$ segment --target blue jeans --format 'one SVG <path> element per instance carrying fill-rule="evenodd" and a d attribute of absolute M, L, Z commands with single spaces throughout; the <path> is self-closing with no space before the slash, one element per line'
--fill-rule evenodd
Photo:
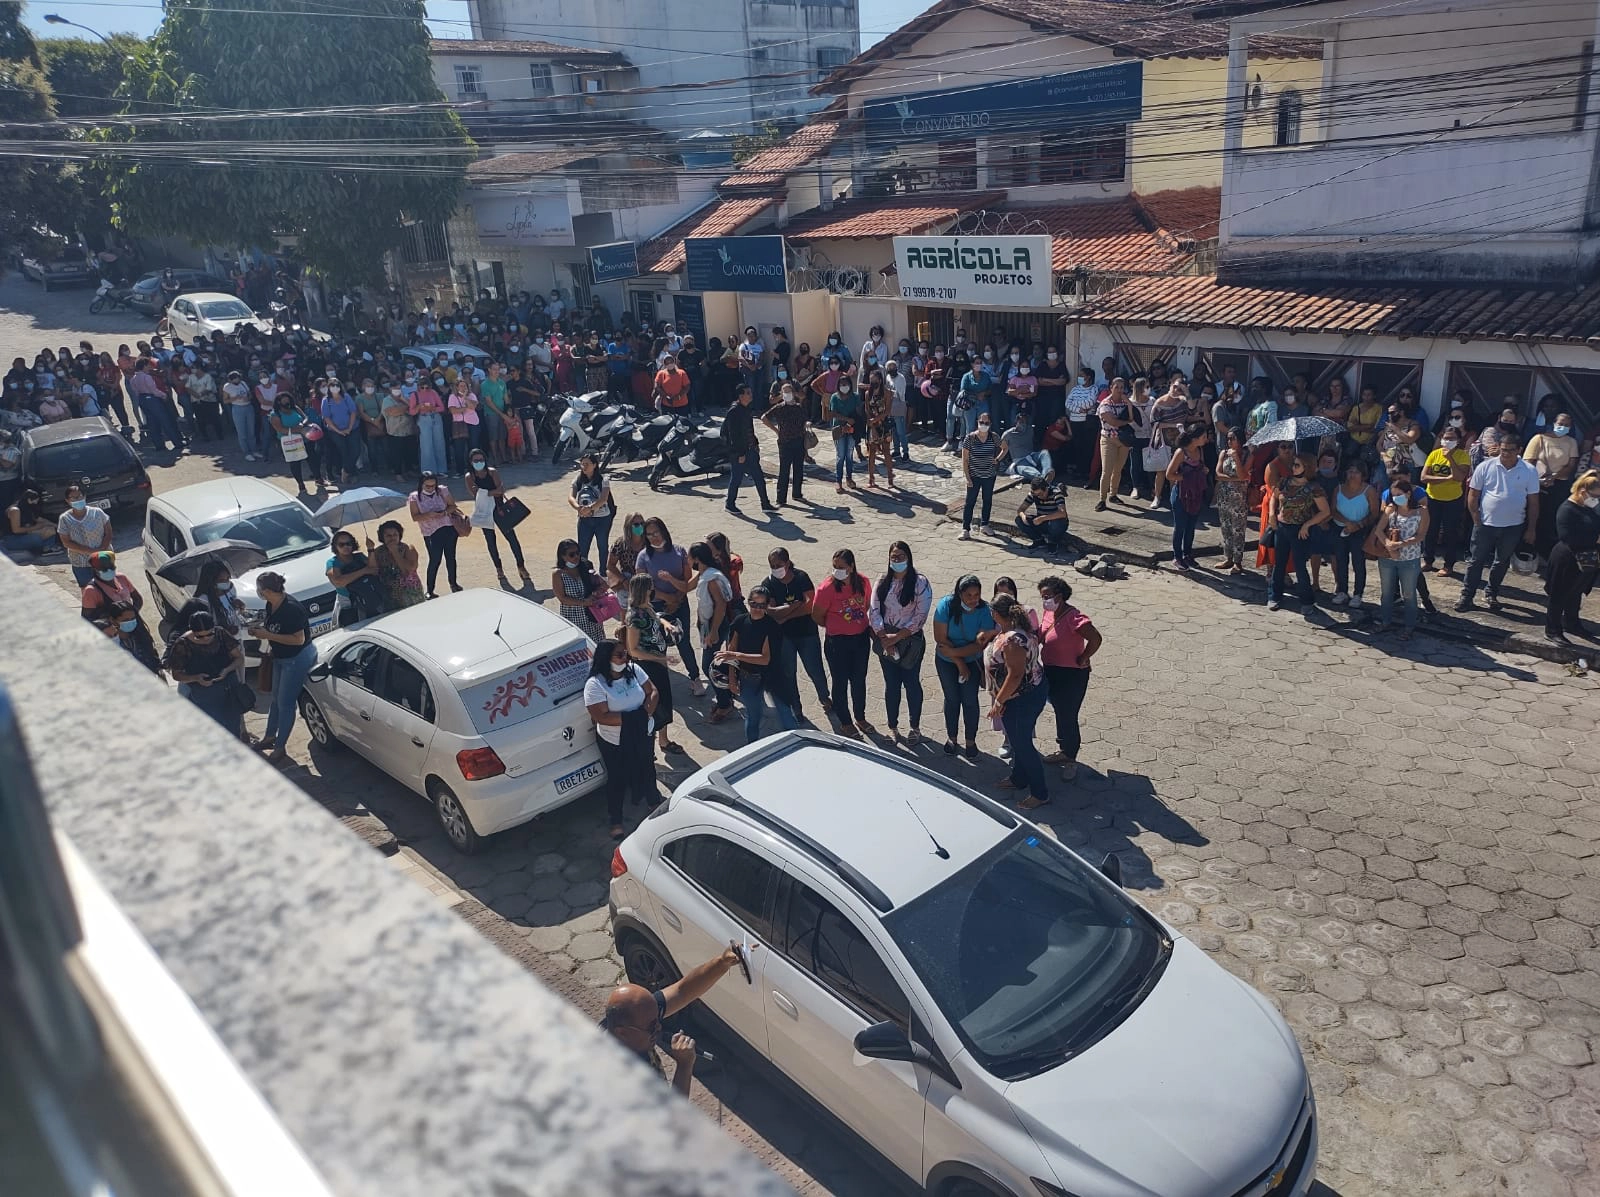
<path fill-rule="evenodd" d="M 296 720 L 296 703 L 307 675 L 316 663 L 318 655 L 316 648 L 307 642 L 294 657 L 274 659 L 273 664 L 270 702 L 264 738 L 275 742 L 280 749 L 286 746 Z"/>
<path fill-rule="evenodd" d="M 1292 554 L 1295 568 L 1298 596 L 1304 604 L 1314 601 L 1308 564 L 1312 551 L 1311 536 L 1302 541 L 1299 537 L 1302 525 L 1285 523 L 1280 521 L 1274 534 L 1273 550 L 1274 564 L 1268 579 L 1268 601 L 1280 600 L 1284 592 L 1288 563 Z"/>
<path fill-rule="evenodd" d="M 330 477 L 335 469 L 347 474 L 355 472 L 360 449 L 358 435 L 353 431 L 347 434 L 328 431 L 324 438 L 324 451 L 327 469 Z"/>
<path fill-rule="evenodd" d="M 252 405 L 238 405 L 230 404 L 228 409 L 232 420 L 241 451 L 246 454 L 260 454 L 257 433 L 257 409 Z"/>
<path fill-rule="evenodd" d="M 847 478 L 853 481 L 855 456 L 854 455 L 856 440 L 855 436 L 845 435 L 835 439 L 836 459 L 836 483 L 841 483 Z"/>
<path fill-rule="evenodd" d="M 47 536 L 29 532 L 20 534 L 7 534 L 0 538 L 0 543 L 7 553 L 27 553 L 38 555 L 61 547 L 59 538 L 55 533 Z"/>
<path fill-rule="evenodd" d="M 961 432 L 963 437 L 976 431 L 977 422 L 981 416 L 990 412 L 989 403 L 985 400 L 980 400 L 971 407 L 959 413 L 962 425 Z"/>
<path fill-rule="evenodd" d="M 1050 520 L 1037 523 L 1028 523 L 1020 513 L 1016 518 L 1015 525 L 1020 534 L 1029 538 L 1035 548 L 1042 547 L 1053 549 L 1059 547 L 1065 539 L 1068 528 L 1067 520 Z"/>
<path fill-rule="evenodd" d="M 732 460 L 726 502 L 726 506 L 731 508 L 736 506 L 738 493 L 742 481 L 747 476 L 753 481 L 762 507 L 766 508 L 771 506 L 764 473 L 761 466 L 758 453 L 753 447 L 744 455 L 743 460 L 736 458 Z"/>
<path fill-rule="evenodd" d="M 823 663 L 820 635 L 793 637 L 785 635 L 779 644 L 779 674 L 786 691 L 783 697 L 790 703 L 796 716 L 801 716 L 799 689 L 799 668 L 803 667 L 813 686 L 819 703 L 826 709 L 830 702 L 828 682 Z"/>
<path fill-rule="evenodd" d="M 944 698 L 943 709 L 947 740 L 953 742 L 957 739 L 958 725 L 964 724 L 966 741 L 970 743 L 976 740 L 979 710 L 978 694 L 981 666 L 975 658 L 967 662 L 968 678 L 961 682 L 957 664 L 937 656 L 935 663 Z"/>
<path fill-rule="evenodd" d="M 1462 599 L 1471 599 L 1482 583 L 1485 567 L 1489 568 L 1487 592 L 1491 598 L 1497 596 L 1512 559 L 1522 539 L 1524 524 L 1507 527 L 1491 527 L 1485 524 L 1478 524 L 1472 529 L 1470 560 L 1463 585 Z"/>
<path fill-rule="evenodd" d="M 1380 612 L 1380 626 L 1386 628 L 1391 625 L 1395 601 L 1398 596 L 1404 606 L 1403 613 L 1404 628 L 1408 631 L 1414 629 L 1417 621 L 1417 584 L 1421 570 L 1421 559 L 1401 560 L 1382 558 L 1377 560 L 1381 589 Z"/>
<path fill-rule="evenodd" d="M 879 658 L 885 685 L 885 700 L 887 719 L 891 729 L 898 727 L 902 690 L 907 701 L 910 729 L 919 729 L 924 699 L 924 691 L 920 673 L 920 661 L 918 670 L 907 670 L 885 656 Z"/>
<path fill-rule="evenodd" d="M 1336 545 L 1334 563 L 1335 584 L 1337 592 L 1347 594 L 1354 598 L 1360 598 L 1364 592 L 1367 575 L 1366 556 L 1363 548 L 1365 531 L 1350 535 L 1339 535 Z"/>
<path fill-rule="evenodd" d="M 909 452 L 909 443 L 907 433 L 907 420 L 905 416 L 893 416 L 891 420 L 893 431 L 893 444 L 894 452 L 903 457 L 907 456 Z"/>
<path fill-rule="evenodd" d="M 741 670 L 740 677 L 741 699 L 744 705 L 744 723 L 747 743 L 752 743 L 761 738 L 761 727 L 764 714 L 767 678 L 764 672 L 759 674 Z M 781 684 L 778 679 L 773 678 L 774 704 L 781 729 L 791 730 L 799 726 L 794 711 L 781 695 Z"/>
<path fill-rule="evenodd" d="M 979 495 L 982 495 L 981 524 L 987 528 L 990 521 L 996 476 L 974 478 L 968 485 L 963 513 L 963 524 L 964 530 L 970 531 L 973 516 Z"/>
<path fill-rule="evenodd" d="M 417 418 L 419 437 L 419 452 L 421 471 L 444 475 L 448 468 L 442 417 L 439 413 L 422 413 Z"/>
<path fill-rule="evenodd" d="M 1012 754 L 1012 780 L 1020 788 L 1025 785 L 1033 797 L 1042 801 L 1048 800 L 1048 784 L 1042 758 L 1034 741 L 1035 727 L 1047 701 L 1048 687 L 1041 683 L 1032 686 L 1006 703 L 1002 713 L 1001 720 Z"/>
<path fill-rule="evenodd" d="M 166 406 L 159 396 L 142 394 L 137 397 L 137 404 L 144 417 L 147 435 L 159 446 L 164 446 L 169 443 L 175 447 L 181 448 L 183 442 L 181 434 Z"/>
<path fill-rule="evenodd" d="M 76 584 L 80 589 L 89 585 L 94 579 L 94 568 L 86 566 L 70 566 Z"/>
<path fill-rule="evenodd" d="M 1198 525 L 1200 516 L 1199 512 L 1191 514 L 1186 511 L 1181 502 L 1174 502 L 1172 506 L 1173 523 L 1172 542 L 1175 560 L 1179 562 L 1189 562 L 1193 560 L 1193 548 L 1196 529 Z"/>
<path fill-rule="evenodd" d="M 588 557 L 591 542 L 598 547 L 600 563 L 603 566 L 610 547 L 610 532 L 615 519 L 615 512 L 605 517 L 591 516 L 579 516 L 577 523 L 577 540 L 581 556 Z"/>

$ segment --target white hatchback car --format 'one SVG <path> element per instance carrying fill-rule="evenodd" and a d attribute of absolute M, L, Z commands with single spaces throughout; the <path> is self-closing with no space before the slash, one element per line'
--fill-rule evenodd
<path fill-rule="evenodd" d="M 169 306 L 167 318 L 172 334 L 191 344 L 210 340 L 214 332 L 233 334 L 246 323 L 266 327 L 269 321 L 258 314 L 237 296 L 219 292 L 192 292 L 178 295 Z"/>
<path fill-rule="evenodd" d="M 478 850 L 484 837 L 528 821 L 603 786 L 605 778 L 593 726 L 580 696 L 592 661 L 593 643 L 569 622 L 527 599 L 497 589 L 468 589 L 344 628 L 318 641 L 319 657 L 301 694 L 300 709 L 314 740 L 324 748 L 345 744 L 405 786 L 430 800 L 451 843 L 464 853 Z"/>
<path fill-rule="evenodd" d="M 816 732 L 785 732 L 728 755 L 684 782 L 616 851 L 611 888 L 612 930 L 630 980 L 656 989 L 745 936 L 764 945 L 751 959 L 751 982 L 734 973 L 712 988 L 692 1015 L 752 1051 L 932 1197 L 1301 1197 L 1313 1183 L 1317 1143 L 1314 1099 L 1297 1041 L 1272 1005 L 1123 893 L 1110 862 L 1097 871 L 1035 824 L 947 778 L 859 743 Z"/>

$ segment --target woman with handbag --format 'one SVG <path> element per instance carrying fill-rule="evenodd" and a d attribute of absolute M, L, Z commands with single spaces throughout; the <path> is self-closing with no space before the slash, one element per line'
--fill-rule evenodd
<path fill-rule="evenodd" d="M 1181 571 L 1186 571 L 1197 566 L 1193 556 L 1195 531 L 1204 506 L 1208 471 L 1204 459 L 1204 448 L 1211 435 L 1203 426 L 1192 426 L 1180 435 L 1176 452 L 1163 471 L 1158 486 L 1170 482 L 1173 490 L 1172 503 L 1173 526 L 1172 539 L 1175 567 Z"/>
<path fill-rule="evenodd" d="M 557 546 L 557 565 L 552 574 L 552 589 L 559 601 L 561 615 L 596 642 L 603 638 L 602 627 L 604 620 L 599 609 L 606 600 L 614 607 L 617 601 L 614 594 L 606 587 L 590 562 L 582 556 L 575 540 L 565 539 Z"/>
<path fill-rule="evenodd" d="M 1570 643 L 1565 637 L 1570 633 L 1592 641 L 1597 638 L 1585 628 L 1580 617 L 1581 600 L 1593 587 L 1600 570 L 1600 471 L 1589 469 L 1573 481 L 1569 498 L 1560 505 L 1556 515 L 1557 539 L 1549 553 L 1546 588 L 1549 599 L 1546 616 L 1545 639 L 1567 647 Z"/>
<path fill-rule="evenodd" d="M 668 731 L 674 712 L 669 666 L 676 663 L 670 653 L 677 640 L 677 627 L 663 619 L 653 608 L 654 583 L 648 575 L 640 573 L 633 576 L 626 586 L 628 600 L 622 631 L 630 659 L 642 669 L 655 687 L 659 697 L 655 715 L 656 746 L 667 754 L 684 754 L 683 747 L 671 740 Z"/>
<path fill-rule="evenodd" d="M 286 391 L 276 393 L 270 424 L 278 439 L 280 452 L 297 484 L 299 493 L 306 493 L 305 468 L 309 466 L 312 479 L 321 487 L 320 451 L 317 442 L 309 437 L 310 430 L 317 427 Z"/>
<path fill-rule="evenodd" d="M 1134 427 L 1134 409 L 1128 398 L 1126 381 L 1119 377 L 1111 380 L 1107 393 L 1099 402 L 1095 412 L 1100 430 L 1100 470 L 1099 499 L 1094 510 L 1098 512 L 1106 511 L 1108 502 L 1122 503 L 1119 493 L 1123 471 L 1131 449 L 1138 441 Z"/>
<path fill-rule="evenodd" d="M 1190 413 L 1185 385 L 1181 379 L 1174 379 L 1168 392 L 1153 403 L 1150 410 L 1150 442 L 1143 451 L 1142 462 L 1145 471 L 1152 480 L 1152 495 L 1149 510 L 1159 510 L 1169 481 L 1168 467 L 1174 459 L 1186 418 Z M 1177 524 L 1176 507 L 1174 503 L 1175 521 L 1175 533 Z"/>
<path fill-rule="evenodd" d="M 418 526 L 428 552 L 426 579 L 427 598 L 438 597 L 435 590 L 440 564 L 445 565 L 451 590 L 456 593 L 464 589 L 458 584 L 456 550 L 463 526 L 470 532 L 470 525 L 452 499 L 448 490 L 432 471 L 424 471 L 420 476 L 418 488 L 408 496 L 408 507 L 412 519 Z"/>
<path fill-rule="evenodd" d="M 909 727 L 905 740 L 909 747 L 922 743 L 920 728 L 924 695 L 921 674 L 926 648 L 925 627 L 932 610 L 931 583 L 915 569 L 911 547 L 905 541 L 896 541 L 890 546 L 887 571 L 878 581 L 869 610 L 869 623 L 884 679 L 886 711 L 890 735 L 896 741 L 900 740 L 899 719 L 902 690 L 908 703 Z"/>
<path fill-rule="evenodd" d="M 840 548 L 832 558 L 832 578 L 817 587 L 812 605 L 811 618 L 826 630 L 824 653 L 831 679 L 831 708 L 840 735 L 852 737 L 873 731 L 865 716 L 870 624 L 869 619 L 870 597 L 866 584 L 857 571 L 853 551 Z"/>
<path fill-rule="evenodd" d="M 474 506 L 469 523 L 483 532 L 489 556 L 496 570 L 498 580 L 503 585 L 509 584 L 498 549 L 497 530 L 504 535 L 510 547 L 522 582 L 531 585 L 532 579 L 525 565 L 524 554 L 516 534 L 503 483 L 496 469 L 488 465 L 485 450 L 475 448 L 471 453 L 465 484 Z"/>
<path fill-rule="evenodd" d="M 653 754 L 650 745 L 651 720 L 660 700 L 660 692 L 638 665 L 630 660 L 625 644 L 604 639 L 597 644 L 583 694 L 583 702 L 592 719 L 607 777 L 606 794 L 611 839 L 620 841 L 624 836 L 623 807 L 630 794 L 635 805 L 643 803 L 653 808 L 660 802 Z"/>
<path fill-rule="evenodd" d="M 1271 527 L 1273 543 L 1273 568 L 1268 580 L 1267 607 L 1269 611 L 1278 611 L 1291 563 L 1296 572 L 1297 596 L 1307 610 L 1314 606 L 1316 596 L 1311 584 L 1309 564 L 1315 530 L 1330 519 L 1330 506 L 1324 493 L 1311 474 L 1311 461 L 1305 457 L 1296 457 L 1289 476 L 1275 493 L 1271 513 Z"/>
<path fill-rule="evenodd" d="M 1038 636 L 1031 630 L 1024 606 L 1011 595 L 1001 595 L 990 602 L 990 609 L 998 632 L 983 652 L 992 697 L 989 717 L 1003 728 L 1012 752 L 1012 773 L 999 783 L 1001 789 L 1030 791 L 1018 804 L 1021 810 L 1033 810 L 1050 802 L 1043 760 L 1034 741 L 1036 726 L 1047 698 Z"/>
<path fill-rule="evenodd" d="M 235 737 L 239 737 L 245 704 L 236 691 L 243 689 L 253 707 L 253 691 L 239 679 L 237 671 L 243 660 L 242 650 L 237 640 L 219 627 L 209 611 L 197 609 L 190 615 L 186 631 L 175 637 L 167 647 L 163 664 L 182 694 Z"/>
<path fill-rule="evenodd" d="M 1389 491 L 1389 498 L 1368 536 L 1366 552 L 1377 560 L 1381 584 L 1380 619 L 1376 631 L 1381 634 L 1392 627 L 1396 597 L 1404 604 L 1402 642 L 1410 639 L 1417 620 L 1417 583 L 1421 573 L 1421 557 L 1428 521 L 1427 508 L 1417 502 L 1409 476 L 1401 476 L 1393 481 Z"/>

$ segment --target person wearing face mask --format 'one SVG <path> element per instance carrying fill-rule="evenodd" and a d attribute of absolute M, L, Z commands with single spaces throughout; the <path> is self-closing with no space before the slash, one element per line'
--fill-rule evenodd
<path fill-rule="evenodd" d="M 1476 440 L 1470 447 L 1474 469 L 1485 460 L 1490 460 L 1499 455 L 1501 441 L 1506 435 L 1518 436 L 1519 450 L 1522 442 L 1518 430 L 1520 420 L 1517 413 L 1519 406 L 1516 400 L 1507 398 L 1496 420 L 1485 427 Z"/>
<path fill-rule="evenodd" d="M 81 589 L 81 615 L 93 623 L 107 611 L 118 604 L 127 603 L 137 612 L 142 611 L 144 600 L 129 578 L 116 569 L 116 555 L 108 550 L 91 554 L 92 577 Z"/>
<path fill-rule="evenodd" d="M 1071 780 L 1076 776 L 1081 740 L 1080 714 L 1090 679 L 1091 659 L 1103 645 L 1102 637 L 1088 616 L 1071 604 L 1072 589 L 1066 581 L 1056 576 L 1048 576 L 1038 581 L 1037 588 L 1041 601 L 1040 633 L 1041 655 L 1049 703 L 1056 718 L 1057 750 L 1043 758 L 1045 764 L 1062 766 L 1064 779 Z"/>
<path fill-rule="evenodd" d="M 1555 521 L 1557 538 L 1549 554 L 1546 581 L 1547 604 L 1545 638 L 1558 645 L 1569 646 L 1568 635 L 1575 635 L 1596 643 L 1600 639 L 1583 624 L 1579 613 L 1583 597 L 1591 591 L 1600 572 L 1600 471 L 1589 469 L 1575 477 L 1569 496 L 1558 509 Z"/>
<path fill-rule="evenodd" d="M 979 417 L 990 412 L 989 395 L 990 375 L 981 361 L 973 361 L 960 376 L 958 384 L 950 400 L 952 410 L 947 451 L 958 451 L 960 441 L 974 431 Z"/>
<path fill-rule="evenodd" d="M 827 712 L 830 702 L 827 674 L 824 668 L 819 630 L 811 615 L 816 589 L 809 575 L 794 565 L 787 550 L 780 547 L 771 551 L 768 559 L 771 572 L 762 584 L 769 596 L 768 616 L 778 623 L 781 633 L 777 648 L 777 665 L 772 689 L 777 700 L 788 703 L 797 721 L 804 718 L 799 692 L 799 669 L 803 667 L 811 682 L 820 705 Z"/>
<path fill-rule="evenodd" d="M 963 512 L 963 528 L 958 539 L 970 541 L 972 520 L 980 495 L 982 499 L 980 533 L 994 536 L 990 521 L 995 481 L 1006 453 L 1005 447 L 1000 438 L 992 435 L 992 417 L 986 413 L 978 418 L 975 431 L 962 441 L 962 467 L 966 485 L 966 494 Z"/>
<path fill-rule="evenodd" d="M 268 647 L 269 655 L 262 665 L 262 680 L 258 681 L 258 689 L 270 687 L 268 716 L 262 739 L 255 744 L 271 763 L 282 764 L 287 760 L 286 746 L 295 722 L 297 702 L 307 674 L 315 666 L 318 653 L 311 641 L 309 616 L 302 604 L 287 593 L 284 576 L 273 571 L 262 571 L 255 578 L 256 593 L 265 606 L 261 622 L 254 630 L 255 636 Z"/>
<path fill-rule="evenodd" d="M 428 552 L 426 585 L 428 598 L 436 597 L 435 587 L 441 563 L 445 566 L 451 590 L 456 593 L 463 589 L 458 583 L 456 554 L 459 535 L 455 521 L 463 516 L 447 489 L 431 471 L 422 471 L 417 489 L 408 496 L 408 507 L 411 518 L 417 525 Z"/>
<path fill-rule="evenodd" d="M 890 350 L 884 339 L 884 329 L 880 326 L 874 326 L 869 330 L 869 335 L 862 345 L 859 359 L 864 372 L 874 367 L 882 368 L 890 356 Z"/>
<path fill-rule="evenodd" d="M 1394 480 L 1389 492 L 1389 498 L 1368 536 L 1367 552 L 1377 559 L 1381 585 L 1380 616 L 1376 631 L 1381 634 L 1392 628 L 1397 595 L 1403 606 L 1403 626 L 1399 640 L 1409 640 L 1417 622 L 1417 585 L 1421 570 L 1421 557 L 1429 513 L 1414 502 L 1413 487 L 1408 476 Z"/>
<path fill-rule="evenodd" d="M 1047 348 L 1040 363 L 1036 366 L 1037 392 L 1034 422 L 1041 427 L 1047 427 L 1065 414 L 1069 383 L 1073 382 L 1065 362 L 1056 348 L 1052 346 Z"/>
<path fill-rule="evenodd" d="M 1031 362 L 1023 356 L 1013 364 L 1006 385 L 1006 392 L 1017 421 L 1032 421 L 1032 415 L 1038 392 L 1038 380 L 1033 376 Z"/>
<path fill-rule="evenodd" d="M 61 543 L 65 547 L 74 579 L 80 587 L 88 587 L 95 579 L 94 555 L 108 551 L 112 548 L 113 531 L 109 513 L 88 503 L 82 489 L 78 484 L 70 484 L 64 494 L 67 508 L 57 520 L 56 531 Z"/>
<path fill-rule="evenodd" d="M 202 566 L 194 594 L 177 613 L 172 626 L 180 628 L 189 626 L 189 616 L 202 610 L 211 616 L 219 630 L 236 639 L 242 638 L 246 629 L 248 607 L 238 593 L 227 565 L 220 561 L 208 561 Z"/>
<path fill-rule="evenodd" d="M 1429 453 L 1420 474 L 1425 486 L 1430 517 L 1424 545 L 1422 569 L 1432 571 L 1436 558 L 1442 551 L 1443 565 L 1436 572 L 1441 577 L 1451 576 L 1461 549 L 1461 527 L 1466 504 L 1465 485 L 1472 471 L 1470 452 L 1464 445 L 1461 426 L 1449 422 L 1439 438 L 1437 447 Z"/>
<path fill-rule="evenodd" d="M 1467 505 L 1473 524 L 1470 561 L 1455 611 L 1471 610 L 1486 567 L 1489 571 L 1487 590 L 1489 610 L 1500 610 L 1499 590 L 1519 544 L 1534 542 L 1540 507 L 1540 479 L 1534 467 L 1520 458 L 1521 440 L 1514 430 L 1504 429 L 1498 437 L 1498 455 L 1484 460 L 1473 471 L 1468 482 Z"/>
<path fill-rule="evenodd" d="M 434 374 L 421 380 L 409 403 L 409 414 L 416 420 L 419 438 L 419 457 L 422 470 L 427 473 L 440 474 L 447 468 L 446 441 L 444 423 L 445 401 L 442 393 L 445 381 L 442 374 Z"/>
<path fill-rule="evenodd" d="M 980 578 L 967 574 L 957 581 L 951 593 L 940 599 L 934 610 L 935 665 L 943 696 L 943 711 L 947 737 L 943 752 L 951 757 L 962 751 L 969 760 L 977 760 L 979 753 L 976 740 L 979 709 L 978 693 L 980 688 L 979 657 L 996 632 L 996 626 L 984 597 Z M 965 733 L 965 750 L 957 747 L 957 735 L 963 729 Z"/>
<path fill-rule="evenodd" d="M 1555 523 L 1558 508 L 1567 498 L 1578 469 L 1579 449 L 1574 420 L 1570 413 L 1558 410 L 1545 429 L 1529 438 L 1524 451 L 1524 460 L 1533 465 L 1539 476 L 1541 486 L 1539 518 L 1534 541 L 1535 553 L 1546 559 L 1557 538 Z"/>
<path fill-rule="evenodd" d="M 764 585 L 756 585 L 747 596 L 747 611 L 732 620 L 725 645 L 713 658 L 713 664 L 737 668 L 740 681 L 739 695 L 744 707 L 746 744 L 760 739 L 767 692 L 771 690 L 781 729 L 791 730 L 799 725 L 779 676 L 778 663 L 782 633 L 780 625 L 770 617 L 771 595 Z"/>
<path fill-rule="evenodd" d="M 869 606 L 869 623 L 884 679 L 887 716 L 891 738 L 900 741 L 899 719 L 902 691 L 908 705 L 909 727 L 905 742 L 913 748 L 922 742 L 920 727 L 923 703 L 921 670 L 926 648 L 925 627 L 932 609 L 932 594 L 930 581 L 915 569 L 911 547 L 905 541 L 896 541 L 890 547 L 887 572 L 879 579 Z"/>
<path fill-rule="evenodd" d="M 806 439 L 810 421 L 797 393 L 798 384 L 785 382 L 780 385 L 778 401 L 761 417 L 761 422 L 775 433 L 778 458 L 777 489 L 777 507 L 786 507 L 791 488 L 796 502 L 803 502 L 802 486 L 807 449 Z"/>
<path fill-rule="evenodd" d="M 823 417 L 829 421 L 835 448 L 836 493 L 844 495 L 847 482 L 854 489 L 855 446 L 863 424 L 862 400 L 854 392 L 854 385 L 848 374 L 840 374 L 838 378 L 837 389 L 825 398 Z"/>
<path fill-rule="evenodd" d="M 824 650 L 831 678 L 831 710 L 838 734 L 853 738 L 873 730 L 866 720 L 866 682 L 870 652 L 869 592 L 865 582 L 857 571 L 853 551 L 841 548 L 833 555 L 831 580 L 825 582 L 817 589 L 812 605 L 811 618 L 826 631 Z"/>
<path fill-rule="evenodd" d="M 173 680 L 179 684 L 181 693 L 236 738 L 241 735 L 243 710 L 234 697 L 230 683 L 236 681 L 243 664 L 243 653 L 236 637 L 220 627 L 208 611 L 194 611 L 182 626 L 186 629 L 168 644 L 162 664 Z"/>
<path fill-rule="evenodd" d="M 1279 610 L 1291 558 L 1296 572 L 1298 596 L 1307 613 L 1315 606 L 1315 594 L 1311 586 L 1309 563 L 1313 532 L 1330 518 L 1330 508 L 1326 496 L 1311 475 L 1311 465 L 1306 457 L 1296 456 L 1289 476 L 1274 493 L 1270 511 L 1273 546 L 1273 568 L 1269 577 L 1267 607 L 1270 612 Z"/>
<path fill-rule="evenodd" d="M 551 588 L 558 600 L 560 614 L 591 639 L 598 642 L 605 635 L 596 609 L 610 596 L 610 592 L 590 561 L 582 556 L 575 540 L 565 539 L 558 544 Z"/>
<path fill-rule="evenodd" d="M 396 481 L 402 481 L 409 471 L 418 469 L 417 450 L 417 424 L 410 412 L 410 404 L 401 381 L 393 380 L 384 388 L 379 409 L 384 428 L 382 443 L 386 451 L 387 463 Z"/>
<path fill-rule="evenodd" d="M 689 629 L 689 611 L 686 597 L 692 575 L 688 553 L 682 546 L 674 544 L 668 528 L 660 518 L 650 517 L 643 522 L 645 543 L 635 562 L 635 571 L 647 574 L 655 586 L 654 609 L 678 627 L 678 642 L 690 680 L 690 693 L 697 697 L 705 694 L 698 658 L 692 647 Z"/>
<path fill-rule="evenodd" d="M 853 365 L 854 360 L 848 348 L 843 344 L 840 333 L 836 330 L 830 333 L 825 344 L 819 354 L 819 359 L 824 369 L 835 366 L 841 369 L 847 369 Z"/>
<path fill-rule="evenodd" d="M 131 603 L 118 603 L 102 610 L 92 622 L 110 638 L 158 677 L 165 679 L 160 656 L 151 633 L 141 616 Z"/>
<path fill-rule="evenodd" d="M 652 742 L 653 716 L 661 697 L 646 672 L 631 660 L 625 643 L 607 639 L 597 642 L 582 698 L 596 729 L 597 742 L 607 773 L 606 795 L 611 839 L 620 841 L 624 836 L 623 809 L 630 796 L 634 805 L 644 804 L 652 810 L 660 801 Z"/>

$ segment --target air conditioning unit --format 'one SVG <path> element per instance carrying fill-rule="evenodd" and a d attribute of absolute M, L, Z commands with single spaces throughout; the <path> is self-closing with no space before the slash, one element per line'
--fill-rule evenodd
<path fill-rule="evenodd" d="M 842 295 L 864 295 L 868 288 L 868 281 L 865 271 L 857 267 L 842 267 L 836 269 L 833 274 L 831 289 L 836 293 Z"/>

